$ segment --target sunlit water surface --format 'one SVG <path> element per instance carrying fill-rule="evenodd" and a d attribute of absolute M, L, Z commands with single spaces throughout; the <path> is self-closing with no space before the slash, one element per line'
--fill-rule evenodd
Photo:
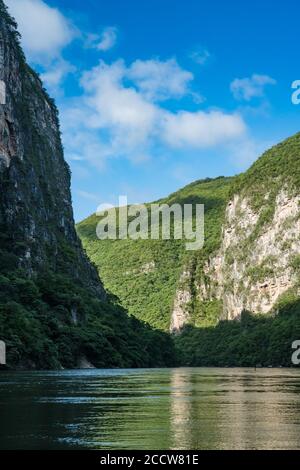
<path fill-rule="evenodd" d="M 72 448 L 157 450 L 162 449 L 300 449 L 300 370 L 270 369 L 216 369 L 175 369 L 143 370 L 102 370 L 47 372 L 0 372 L 0 449 L 64 449 Z"/>

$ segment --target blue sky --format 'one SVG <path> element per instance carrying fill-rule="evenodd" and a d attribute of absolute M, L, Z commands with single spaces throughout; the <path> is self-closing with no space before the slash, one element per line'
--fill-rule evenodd
<path fill-rule="evenodd" d="M 296 0 L 281 2 L 266 0 L 246 2 L 234 0 L 125 0 L 7 0 L 10 11 L 17 20 L 28 60 L 41 74 L 47 89 L 56 99 L 60 112 L 65 155 L 72 172 L 72 189 L 75 217 L 77 222 L 95 211 L 98 205 L 104 203 L 118 204 L 118 195 L 127 195 L 130 203 L 150 201 L 166 195 L 196 179 L 235 174 L 245 169 L 269 146 L 300 130 L 300 107 L 291 103 L 291 83 L 300 78 L 298 35 L 300 6 Z"/>

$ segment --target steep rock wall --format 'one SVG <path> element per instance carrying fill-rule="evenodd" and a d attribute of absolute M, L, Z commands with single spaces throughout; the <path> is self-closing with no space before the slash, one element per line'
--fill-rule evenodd
<path fill-rule="evenodd" d="M 58 272 L 68 273 L 103 298 L 105 294 L 96 271 L 85 255 L 75 231 L 70 192 L 70 170 L 64 159 L 60 135 L 57 109 L 43 88 L 39 78 L 26 63 L 18 41 L 18 37 L 13 20 L 7 15 L 3 2 L 0 0 L 0 79 L 5 86 L 5 104 L 0 104 L 0 213 L 1 243 L 18 256 L 19 266 L 26 270 L 30 277 L 46 266 Z"/>
<path fill-rule="evenodd" d="M 300 242 L 300 195 L 291 196 L 287 188 L 283 188 L 277 195 L 272 219 L 265 224 L 261 224 L 261 216 L 263 212 L 263 208 L 259 211 L 254 211 L 249 200 L 237 194 L 229 203 L 226 210 L 225 222 L 222 233 L 222 240 L 221 247 L 218 253 L 207 261 L 204 267 L 206 281 L 198 285 L 198 295 L 201 300 L 211 300 L 215 298 L 222 300 L 223 304 L 223 319 L 233 319 L 239 317 L 244 310 L 257 314 L 266 314 L 273 311 L 280 297 L 292 289 L 300 295 L 299 286 Z M 268 203 L 268 194 L 266 194 L 265 201 L 266 207 Z"/>

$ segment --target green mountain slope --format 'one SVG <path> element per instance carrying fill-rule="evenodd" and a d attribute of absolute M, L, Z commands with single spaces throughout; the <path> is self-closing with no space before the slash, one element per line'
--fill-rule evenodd
<path fill-rule="evenodd" d="M 298 133 L 280 143 L 264 153 L 247 171 L 236 178 L 231 191 L 231 195 L 239 193 L 250 196 L 253 204 L 258 208 L 263 203 L 266 193 L 270 193 L 273 197 L 270 201 L 274 201 L 274 197 L 284 185 L 295 193 L 299 193 L 300 183 L 300 133 Z"/>
<path fill-rule="evenodd" d="M 291 290 L 297 295 L 300 244 L 298 227 L 300 219 L 300 134 L 296 134 L 268 151 L 252 165 L 248 171 L 234 178 L 220 178 L 195 182 L 159 202 L 169 204 L 201 203 L 205 205 L 205 243 L 203 249 L 195 252 L 185 251 L 185 241 L 172 240 L 168 241 L 131 240 L 101 241 L 96 238 L 96 228 L 99 218 L 94 215 L 79 224 L 77 230 L 88 255 L 98 268 L 105 285 L 133 315 L 165 330 L 170 327 L 174 313 L 185 316 L 185 323 L 199 327 L 215 325 L 220 318 L 236 318 L 244 309 L 256 314 L 271 312 Z M 184 306 L 180 298 L 186 298 Z"/>
<path fill-rule="evenodd" d="M 165 203 L 171 205 L 175 203 L 182 205 L 189 203 L 205 204 L 205 233 L 206 237 L 204 250 L 198 253 L 185 251 L 185 240 L 99 240 L 96 235 L 96 227 L 100 218 L 94 215 L 77 225 L 77 230 L 88 255 L 97 267 L 106 288 L 120 299 L 122 306 L 127 309 L 129 313 L 155 327 L 168 330 L 170 326 L 172 309 L 177 288 L 180 283 L 180 276 L 186 266 L 199 268 L 204 259 L 218 247 L 220 242 L 222 221 L 232 179 L 228 178 L 220 178 L 213 180 L 202 180 L 191 184 L 157 203 L 161 204 Z M 196 323 L 201 323 L 200 316 Z"/>

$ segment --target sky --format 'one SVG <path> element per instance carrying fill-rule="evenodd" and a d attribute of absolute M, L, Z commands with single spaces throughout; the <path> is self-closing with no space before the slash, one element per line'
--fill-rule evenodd
<path fill-rule="evenodd" d="M 59 109 L 65 157 L 72 171 L 72 196 L 76 222 L 95 212 L 99 204 L 118 204 L 118 196 L 127 196 L 129 203 L 142 203 L 156 200 L 195 180 L 210 177 L 234 175 L 248 168 L 266 149 L 300 130 L 300 106 L 292 103 L 292 83 L 300 78 L 299 41 L 299 23 L 300 3 L 296 0 L 277 2 L 269 0 L 212 0 L 70 0 L 5 0 L 10 12 L 17 19 L 27 60 L 41 75 L 46 89 L 55 99 Z"/>

